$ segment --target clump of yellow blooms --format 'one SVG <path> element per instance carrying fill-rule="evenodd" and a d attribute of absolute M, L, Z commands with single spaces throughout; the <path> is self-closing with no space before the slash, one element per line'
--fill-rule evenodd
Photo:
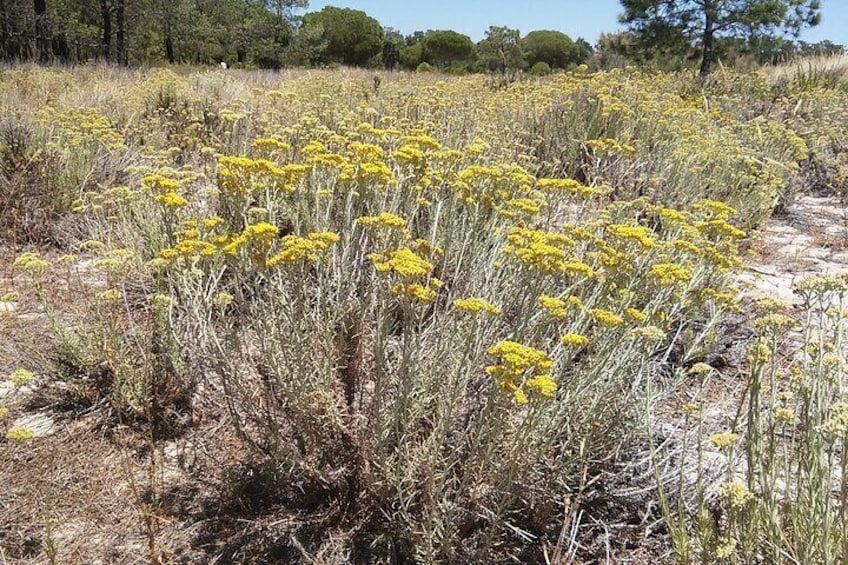
<path fill-rule="evenodd" d="M 640 310 L 630 307 L 632 308 L 625 308 L 623 312 L 624 316 L 636 323 L 643 323 L 647 318 L 647 314 Z"/>
<path fill-rule="evenodd" d="M 754 499 L 754 495 L 745 484 L 738 480 L 734 479 L 725 483 L 719 490 L 720 495 L 726 497 L 729 503 L 732 508 L 742 508 L 749 502 Z"/>
<path fill-rule="evenodd" d="M 588 338 L 582 335 L 574 333 L 568 333 L 561 336 L 560 340 L 562 344 L 568 347 L 580 348 L 586 346 L 590 340 Z"/>
<path fill-rule="evenodd" d="M 589 310 L 589 312 L 593 319 L 603 326 L 612 327 L 619 326 L 625 322 L 622 317 L 610 311 L 599 308 L 593 308 Z"/>
<path fill-rule="evenodd" d="M 504 249 L 504 253 L 514 257 L 521 263 L 537 270 L 544 274 L 564 273 L 570 270 L 586 274 L 587 270 L 583 264 L 576 261 L 571 261 L 566 250 L 574 247 L 575 243 L 567 235 L 551 232 L 545 232 L 532 229 L 516 227 L 510 229 L 507 238 L 508 244 Z M 589 267 L 587 273 L 592 273 Z"/>
<path fill-rule="evenodd" d="M 368 256 L 378 273 L 392 274 L 402 279 L 391 286 L 391 291 L 394 295 L 406 297 L 414 301 L 428 303 L 434 301 L 437 295 L 438 289 L 442 287 L 442 283 L 438 278 L 430 276 L 433 269 L 433 265 L 410 249 L 405 247 L 395 251 L 388 251 L 384 253 L 373 253 Z"/>
<path fill-rule="evenodd" d="M 269 258 L 266 262 L 266 266 L 271 268 L 283 263 L 291 264 L 303 262 L 312 263 L 319 261 L 322 253 L 339 240 L 339 235 L 331 232 L 316 232 L 304 237 L 293 235 L 287 235 L 282 240 L 283 250 Z"/>
<path fill-rule="evenodd" d="M 656 343 L 665 340 L 667 336 L 665 331 L 658 327 L 653 325 L 649 325 L 647 326 L 637 327 L 629 330 L 629 334 L 648 344 Z"/>
<path fill-rule="evenodd" d="M 287 151 L 291 149 L 291 145 L 277 138 L 256 138 L 251 145 L 252 148 L 270 153 Z"/>
<path fill-rule="evenodd" d="M 675 263 L 660 263 L 652 266 L 649 271 L 649 276 L 662 286 L 669 286 L 690 281 L 692 277 L 692 273 L 684 267 Z"/>
<path fill-rule="evenodd" d="M 755 319 L 753 325 L 756 330 L 763 333 L 781 333 L 796 327 L 800 324 L 796 319 L 781 313 L 770 313 Z"/>
<path fill-rule="evenodd" d="M 825 423 L 822 427 L 822 432 L 831 437 L 840 439 L 848 437 L 848 402 L 844 401 L 837 401 L 828 409 L 828 417 Z"/>
<path fill-rule="evenodd" d="M 634 242 L 643 248 L 648 249 L 658 246 L 652 230 L 643 226 L 635 225 L 611 224 L 606 226 L 606 231 L 613 241 L 628 242 Z"/>
<path fill-rule="evenodd" d="M 498 363 L 486 367 L 486 373 L 497 379 L 501 389 L 512 394 L 516 402 L 525 405 L 528 401 L 527 391 L 534 393 L 544 398 L 551 397 L 558 387 L 548 373 L 553 366 L 553 361 L 542 351 L 514 341 L 503 341 L 487 350 L 488 355 L 497 359 Z"/>
<path fill-rule="evenodd" d="M 386 212 L 382 212 L 376 216 L 364 216 L 357 219 L 356 223 L 361 226 L 366 227 L 377 227 L 389 229 L 396 229 L 401 230 L 405 229 L 407 225 L 407 221 L 403 218 L 394 214 Z"/>
<path fill-rule="evenodd" d="M 21 386 L 29 383 L 34 377 L 32 372 L 22 368 L 18 368 L 9 375 L 9 381 L 16 386 Z"/>
<path fill-rule="evenodd" d="M 175 192 L 167 192 L 167 193 L 156 195 L 155 200 L 167 208 L 180 208 L 186 206 L 189 201 Z"/>
<path fill-rule="evenodd" d="M 704 375 L 709 373 L 713 371 L 713 367 L 706 363 L 702 362 L 697 362 L 687 371 L 691 374 L 700 375 Z"/>
<path fill-rule="evenodd" d="M 28 271 L 39 272 L 51 266 L 50 262 L 40 257 L 37 253 L 31 252 L 25 252 L 16 258 L 13 263 L 16 266 Z"/>
<path fill-rule="evenodd" d="M 737 443 L 739 439 L 739 435 L 731 432 L 719 432 L 721 433 L 716 433 L 710 436 L 709 441 L 716 447 L 722 449 L 730 447 Z"/>
<path fill-rule="evenodd" d="M 120 300 L 123 296 L 123 294 L 120 290 L 116 289 L 107 289 L 109 290 L 102 291 L 96 294 L 96 298 L 101 301 L 106 302 L 112 302 Z"/>
<path fill-rule="evenodd" d="M 233 303 L 234 299 L 233 295 L 227 292 L 221 291 L 214 296 L 213 301 L 213 305 L 220 307 L 224 307 L 228 306 Z"/>
<path fill-rule="evenodd" d="M 393 272 L 404 278 L 423 278 L 429 275 L 433 269 L 433 265 L 425 259 L 419 256 L 409 248 L 402 248 L 396 251 L 389 251 L 383 254 L 372 254 L 368 257 L 373 263 L 377 271 L 382 273 Z"/>
<path fill-rule="evenodd" d="M 453 300 L 453 305 L 456 309 L 475 314 L 480 313 L 488 313 L 494 315 L 501 315 L 501 309 L 482 298 L 471 297 L 469 298 Z"/>
<path fill-rule="evenodd" d="M 23 427 L 15 427 L 7 431 L 5 435 L 6 439 L 14 443 L 18 444 L 22 444 L 34 437 L 34 433 L 30 429 Z"/>
<path fill-rule="evenodd" d="M 538 300 L 540 305 L 554 317 L 557 318 L 564 318 L 568 316 L 568 303 L 564 300 L 558 298 L 542 294 Z"/>

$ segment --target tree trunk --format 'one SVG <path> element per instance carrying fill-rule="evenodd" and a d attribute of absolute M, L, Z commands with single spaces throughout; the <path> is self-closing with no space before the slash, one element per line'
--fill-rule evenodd
<path fill-rule="evenodd" d="M 35 18 L 35 27 L 37 48 L 39 55 L 39 63 L 43 64 L 47 64 L 49 60 L 49 50 L 50 46 L 49 35 L 49 27 L 48 22 L 46 0 L 34 0 L 33 6 Z"/>
<path fill-rule="evenodd" d="M 703 37 L 703 50 L 702 61 L 699 74 L 703 78 L 707 77 L 710 73 L 714 57 L 713 45 L 714 35 L 714 25 L 715 23 L 713 11 L 708 7 L 705 12 L 705 23 Z"/>
<path fill-rule="evenodd" d="M 9 36 L 9 31 L 8 16 L 6 6 L 6 0 L 0 0 L 0 52 L 4 60 L 10 59 L 9 46 L 10 37 Z"/>
<path fill-rule="evenodd" d="M 111 8 L 107 0 L 100 0 L 100 5 L 102 21 L 102 41 L 101 46 L 103 59 L 108 63 L 111 59 L 111 37 L 112 33 Z"/>
<path fill-rule="evenodd" d="M 69 63 L 70 57 L 70 51 L 67 37 L 64 32 L 62 32 L 52 38 L 52 50 L 55 58 L 56 58 L 64 64 Z"/>
<path fill-rule="evenodd" d="M 118 64 L 126 66 L 128 62 L 126 50 L 126 34 L 125 11 L 125 0 L 116 0 L 115 6 L 116 32 L 116 56 Z"/>
<path fill-rule="evenodd" d="M 166 56 L 170 65 L 175 63 L 175 55 L 173 37 L 170 24 L 166 24 L 165 31 L 165 44 Z"/>

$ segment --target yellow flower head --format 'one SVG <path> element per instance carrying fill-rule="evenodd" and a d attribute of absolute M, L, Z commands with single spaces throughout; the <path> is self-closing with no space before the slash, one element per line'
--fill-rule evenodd
<path fill-rule="evenodd" d="M 407 222 L 405 219 L 393 214 L 386 212 L 382 212 L 376 216 L 364 216 L 357 219 L 356 223 L 361 226 L 366 227 L 377 227 L 389 229 L 395 229 L 402 230 L 406 228 Z"/>
<path fill-rule="evenodd" d="M 733 445 L 739 440 L 739 434 L 728 432 L 720 432 L 722 433 L 717 433 L 710 436 L 710 442 L 716 447 L 720 449 L 731 447 Z"/>
<path fill-rule="evenodd" d="M 34 376 L 32 372 L 22 368 L 20 368 L 10 373 L 9 378 L 10 382 L 16 386 L 20 386 L 24 385 L 28 383 L 32 380 Z"/>
<path fill-rule="evenodd" d="M 167 193 L 156 195 L 155 200 L 167 208 L 178 208 L 183 207 L 188 204 L 188 200 L 187 200 L 175 192 L 167 192 Z"/>
<path fill-rule="evenodd" d="M 28 271 L 39 272 L 51 266 L 50 262 L 41 258 L 38 254 L 31 252 L 25 252 L 14 260 L 14 265 Z"/>
<path fill-rule="evenodd" d="M 653 265 L 649 271 L 649 276 L 663 286 L 669 286 L 683 282 L 688 282 L 692 277 L 691 272 L 676 263 L 663 263 Z"/>
<path fill-rule="evenodd" d="M 601 325 L 609 327 L 615 327 L 620 325 L 624 322 L 623 318 L 610 311 L 598 308 L 589 309 L 589 314 Z"/>
<path fill-rule="evenodd" d="M 740 508 L 745 506 L 750 501 L 754 499 L 754 496 L 745 484 L 736 479 L 726 482 L 719 490 L 719 493 L 728 499 L 730 506 L 734 508 Z"/>
<path fill-rule="evenodd" d="M 333 244 L 339 241 L 339 236 L 331 232 L 314 232 L 305 237 L 294 235 L 287 235 L 282 240 L 283 250 L 268 259 L 266 263 L 266 267 L 274 267 L 282 263 L 294 264 L 300 262 L 309 262 L 314 263 L 319 261 L 323 253 Z"/>
<path fill-rule="evenodd" d="M 501 389 L 512 394 L 517 402 L 522 404 L 527 402 L 525 389 L 543 397 L 550 397 L 556 389 L 556 385 L 547 372 L 553 367 L 553 361 L 543 351 L 512 341 L 503 341 L 498 344 L 489 348 L 487 354 L 497 359 L 499 363 L 486 367 L 486 372 L 497 379 Z"/>
<path fill-rule="evenodd" d="M 471 297 L 471 298 L 453 300 L 454 307 L 460 310 L 476 314 L 483 312 L 495 315 L 499 315 L 501 312 L 500 308 L 483 299 Z"/>
<path fill-rule="evenodd" d="M 706 363 L 702 362 L 697 362 L 687 371 L 691 374 L 701 375 L 709 373 L 715 369 Z"/>
<path fill-rule="evenodd" d="M 402 248 L 396 251 L 390 251 L 384 254 L 373 254 L 369 256 L 378 272 L 393 272 L 402 278 L 415 279 L 421 279 L 426 277 L 433 271 L 433 265 L 408 248 Z"/>
<path fill-rule="evenodd" d="M 122 299 L 123 295 L 121 291 L 117 289 L 110 289 L 97 293 L 96 298 L 101 301 L 106 302 L 112 302 Z"/>
<path fill-rule="evenodd" d="M 33 433 L 30 429 L 22 427 L 16 427 L 7 431 L 6 435 L 6 439 L 14 443 L 18 444 L 22 444 L 34 437 Z"/>
<path fill-rule="evenodd" d="M 580 348 L 586 346 L 589 342 L 588 338 L 582 335 L 574 333 L 567 333 L 560 337 L 561 343 L 567 347 Z"/>
<path fill-rule="evenodd" d="M 213 300 L 213 305 L 220 307 L 225 307 L 232 303 L 234 299 L 232 295 L 226 292 L 222 291 L 216 294 Z"/>
<path fill-rule="evenodd" d="M 438 290 L 442 285 L 441 281 L 432 276 L 426 284 L 414 283 L 398 283 L 392 286 L 391 291 L 393 295 L 406 297 L 413 301 L 428 303 L 432 302 L 436 299 Z"/>
<path fill-rule="evenodd" d="M 543 294 L 539 297 L 538 301 L 541 306 L 554 317 L 559 318 L 565 318 L 568 314 L 568 304 L 562 299 Z"/>
<path fill-rule="evenodd" d="M 557 383 L 548 375 L 539 375 L 529 379 L 525 382 L 525 386 L 527 389 L 536 393 L 543 397 L 548 398 L 552 396 L 557 389 Z"/>
<path fill-rule="evenodd" d="M 575 261 L 571 261 L 565 249 L 574 248 L 575 242 L 563 234 L 542 231 L 519 227 L 510 229 L 507 238 L 508 244 L 504 249 L 505 254 L 514 256 L 520 263 L 533 268 L 544 274 L 564 273 L 570 271 L 585 272 L 584 266 Z"/>
<path fill-rule="evenodd" d="M 643 312 L 635 308 L 626 308 L 623 312 L 626 317 L 631 320 L 637 323 L 642 323 L 647 319 L 647 315 Z"/>
<path fill-rule="evenodd" d="M 633 242 L 646 249 L 657 247 L 658 244 L 654 238 L 654 232 L 647 227 L 635 225 L 611 224 L 606 227 L 607 235 L 613 239 L 623 242 Z"/>

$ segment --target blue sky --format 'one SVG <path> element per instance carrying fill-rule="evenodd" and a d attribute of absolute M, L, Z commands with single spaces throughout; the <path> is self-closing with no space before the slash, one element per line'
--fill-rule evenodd
<path fill-rule="evenodd" d="M 388 27 L 392 27 L 407 35 L 416 30 L 439 29 L 452 29 L 466 34 L 476 41 L 482 38 L 485 31 L 490 25 L 505 25 L 518 29 L 524 34 L 535 29 L 556 29 L 564 32 L 573 38 L 582 37 L 594 44 L 601 32 L 612 31 L 619 27 L 617 19 L 621 7 L 617 0 L 357 0 L 311 0 L 309 11 L 319 10 L 327 5 L 355 8 L 364 11 Z M 828 39 L 848 46 L 848 0 L 822 0 L 823 21 L 820 26 L 802 32 L 801 39 L 812 42 Z"/>

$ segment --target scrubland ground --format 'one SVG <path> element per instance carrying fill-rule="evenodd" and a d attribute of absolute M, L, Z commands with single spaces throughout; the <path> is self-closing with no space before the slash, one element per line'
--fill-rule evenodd
<path fill-rule="evenodd" d="M 0 555 L 8 562 L 105 563 L 453 563 L 528 562 L 837 563 L 848 557 L 848 535 L 844 324 L 848 291 L 841 196 L 845 190 L 848 87 L 837 68 L 808 66 L 770 74 L 721 73 L 705 84 L 687 75 L 575 71 L 498 88 L 486 78 L 342 71 L 266 73 L 151 70 L 6 68 L 0 75 L 0 330 L 0 453 Z"/>

